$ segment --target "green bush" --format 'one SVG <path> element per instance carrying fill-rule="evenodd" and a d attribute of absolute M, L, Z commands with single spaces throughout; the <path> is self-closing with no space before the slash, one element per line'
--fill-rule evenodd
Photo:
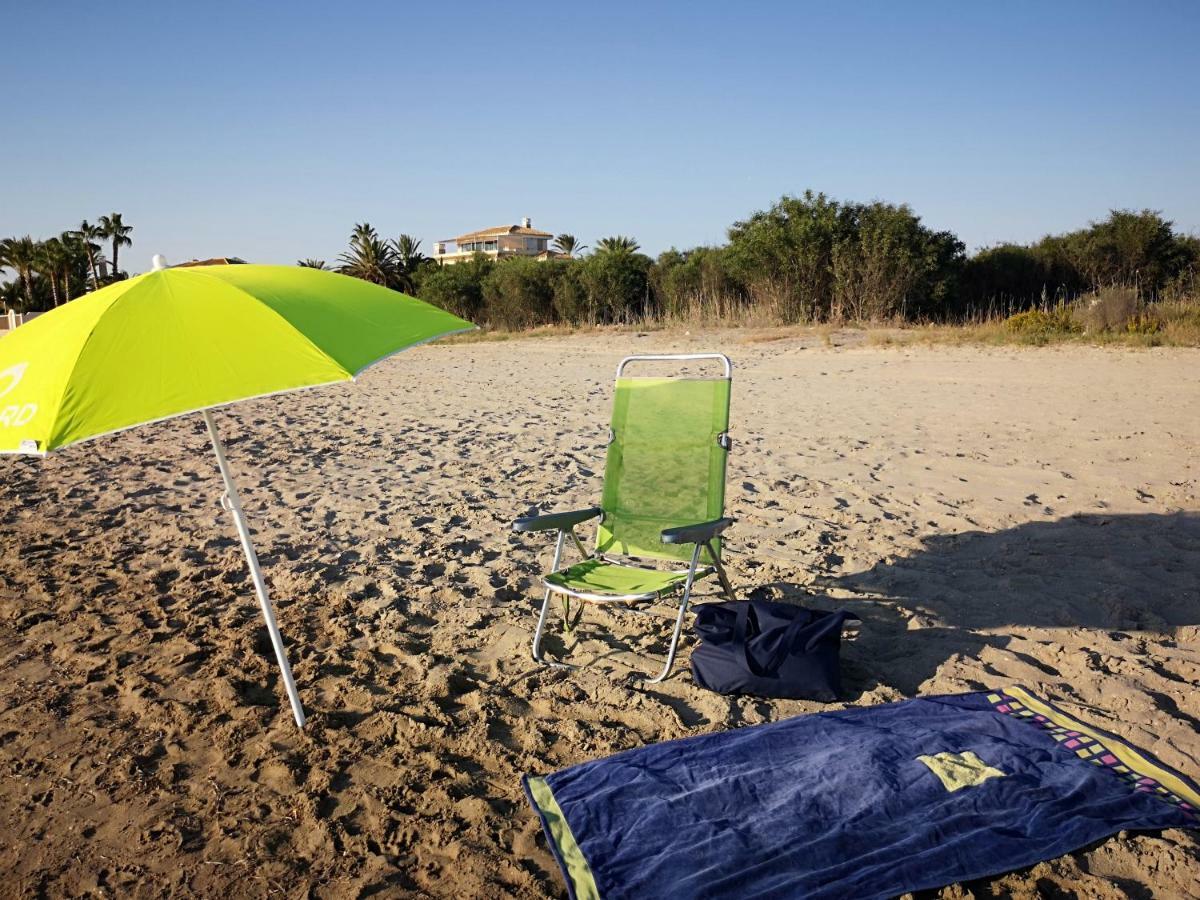
<path fill-rule="evenodd" d="M 473 322 L 482 318 L 484 310 L 483 282 L 495 264 L 478 253 L 473 260 L 452 265 L 439 266 L 436 270 L 423 272 L 418 288 L 421 299 Z"/>
<path fill-rule="evenodd" d="M 1047 236 L 1029 246 L 1005 244 L 979 251 L 966 265 L 957 311 L 961 315 L 1001 309 L 1018 310 L 1053 301 L 1073 300 L 1085 292 L 1117 286 L 1132 287 L 1140 296 L 1151 299 L 1194 293 L 1194 271 L 1200 260 L 1200 239 L 1174 233 L 1173 223 L 1153 211 L 1112 210 L 1108 218 L 1067 234 Z"/>
<path fill-rule="evenodd" d="M 630 322 L 653 313 L 648 275 L 652 260 L 642 254 L 623 250 L 613 250 L 594 253 L 578 262 L 580 282 L 584 292 L 586 310 L 593 320 L 608 323 Z"/>
<path fill-rule="evenodd" d="M 784 321 L 840 321 L 940 314 L 952 299 L 964 258 L 962 244 L 952 233 L 930 231 L 906 205 L 843 203 L 810 191 L 798 198 L 786 196 L 770 208 L 730 227 L 727 254 L 730 272 L 742 283 L 751 302 L 775 305 Z"/>
<path fill-rule="evenodd" d="M 649 270 L 649 279 L 657 313 L 670 319 L 703 318 L 725 319 L 744 304 L 745 296 L 741 283 L 731 272 L 727 253 L 723 248 L 699 247 L 692 250 L 680 251 L 673 248 L 661 254 Z"/>
<path fill-rule="evenodd" d="M 1009 313 L 1026 309 L 1049 300 L 1059 300 L 1080 290 L 1082 284 L 1072 270 L 1044 248 L 1007 243 L 981 250 L 965 262 L 958 296 L 952 312 L 960 315 Z"/>
<path fill-rule="evenodd" d="M 590 308 L 588 294 L 581 276 L 581 267 L 578 261 L 573 261 L 564 264 L 553 286 L 552 302 L 558 321 L 575 325 L 596 323 L 595 309 Z"/>
<path fill-rule="evenodd" d="M 499 261 L 483 279 L 482 292 L 484 303 L 484 317 L 489 325 L 512 330 L 517 330 L 550 323 L 556 319 L 554 300 L 555 283 L 563 267 L 568 264 L 523 257 L 514 257 Z"/>

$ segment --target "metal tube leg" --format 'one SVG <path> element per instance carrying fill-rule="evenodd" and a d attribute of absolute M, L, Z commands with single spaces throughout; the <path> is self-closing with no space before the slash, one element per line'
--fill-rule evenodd
<path fill-rule="evenodd" d="M 204 410 L 202 415 L 209 433 L 225 487 L 223 503 L 232 514 L 281 672 L 282 677 L 297 726 L 303 728 L 306 720 L 273 610 L 233 479 L 215 423 L 210 411 Z"/>
<path fill-rule="evenodd" d="M 680 637 L 683 623 L 689 603 L 702 545 L 696 544 L 692 557 L 687 579 L 672 637 L 665 666 L 660 674 L 653 679 L 649 679 L 649 683 L 658 683 L 666 679 L 672 668 Z"/>
<path fill-rule="evenodd" d="M 532 654 L 535 661 L 541 663 L 546 663 L 541 654 L 540 645 L 548 612 L 552 591 L 547 587 L 532 644 Z M 559 566 L 567 532 L 561 529 L 558 535 L 551 572 L 557 571 Z"/>

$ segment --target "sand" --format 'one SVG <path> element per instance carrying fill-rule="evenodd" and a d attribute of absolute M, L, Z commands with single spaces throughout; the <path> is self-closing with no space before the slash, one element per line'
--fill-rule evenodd
<path fill-rule="evenodd" d="M 653 742 L 816 711 L 822 704 L 725 698 L 696 689 L 683 663 L 665 685 L 639 684 L 665 651 L 668 623 L 589 611 L 576 639 L 552 633 L 547 647 L 594 663 L 576 674 L 537 668 L 527 654 L 548 541 L 509 534 L 510 519 L 533 508 L 578 508 L 598 498 L 613 368 L 625 352 L 725 350 L 736 367 L 728 564 L 739 591 L 855 611 L 864 623 L 845 649 L 846 703 L 865 706 L 913 696 L 1022 684 L 1195 777 L 1200 775 L 1200 413 L 1200 352 L 871 346 L 854 334 L 820 337 L 734 331 L 699 334 L 606 334 L 422 347 L 385 362 L 354 384 L 247 403 L 219 415 L 311 723 L 302 734 L 294 728 L 230 521 L 216 504 L 220 481 L 200 423 L 194 415 L 72 448 L 45 460 L 5 459 L 0 502 L 0 895 L 559 897 L 563 885 L 518 784 L 521 777 Z M 946 888 L 943 897 L 1200 895 L 1200 838 L 1184 831 L 1122 836 L 999 879 Z"/>

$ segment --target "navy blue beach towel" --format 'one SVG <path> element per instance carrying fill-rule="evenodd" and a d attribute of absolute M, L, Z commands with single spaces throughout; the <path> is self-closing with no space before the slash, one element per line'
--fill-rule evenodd
<path fill-rule="evenodd" d="M 523 783 L 574 898 L 882 898 L 1001 873 L 1059 856 L 1121 831 L 1198 826 L 1200 787 L 1146 752 L 1058 710 L 1020 687 L 1005 690 L 915 699 L 889 705 L 833 711 L 648 746 L 539 777 L 526 776 Z"/>

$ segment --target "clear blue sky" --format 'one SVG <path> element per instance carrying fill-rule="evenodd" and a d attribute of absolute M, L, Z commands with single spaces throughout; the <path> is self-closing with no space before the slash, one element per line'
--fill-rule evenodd
<path fill-rule="evenodd" d="M 908 202 L 931 226 L 954 230 L 971 247 L 1078 227 L 1115 207 L 1158 208 L 1187 232 L 1200 227 L 1200 3 L 1017 3 L 926 2 L 737 4 L 281 3 L 180 4 L 3 2 L 0 78 L 6 97 L 0 136 L 0 234 L 48 235 L 116 209 L 136 228 L 124 268 L 143 271 L 156 251 L 173 260 L 233 253 L 261 263 L 337 257 L 354 222 L 371 221 L 386 237 L 409 231 L 426 242 L 528 215 L 547 231 L 570 231 L 589 244 L 608 233 L 632 234 L 650 251 L 722 241 L 727 225 L 781 196 L 813 188 L 844 199 Z"/>

